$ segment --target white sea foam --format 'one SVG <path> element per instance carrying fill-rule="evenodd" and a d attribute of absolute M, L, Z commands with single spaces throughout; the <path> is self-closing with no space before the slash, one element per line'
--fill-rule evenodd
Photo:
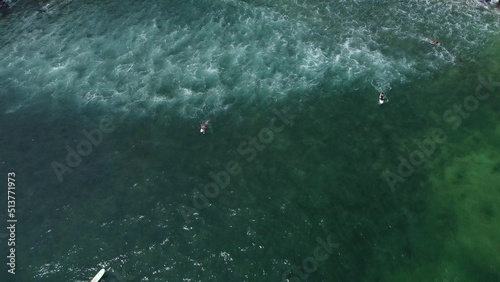
<path fill-rule="evenodd" d="M 1 59 L 0 80 L 6 89 L 2 96 L 16 95 L 16 100 L 4 108 L 4 112 L 12 113 L 33 103 L 39 105 L 50 98 L 69 99 L 84 107 L 103 106 L 124 113 L 142 115 L 152 114 L 155 108 L 162 107 L 185 117 L 198 117 L 212 115 L 230 108 L 234 100 L 283 99 L 291 92 L 316 95 L 313 90 L 323 80 L 329 80 L 337 89 L 358 89 L 374 85 L 378 88 L 386 88 L 438 71 L 443 67 L 455 63 L 457 57 L 466 57 L 473 53 L 499 23 L 485 22 L 489 15 L 456 2 L 403 3 L 388 1 L 378 4 L 380 15 L 372 15 L 373 3 L 367 1 L 324 3 L 313 1 L 280 2 L 258 1 L 251 4 L 239 1 L 199 2 L 200 7 L 185 7 L 180 4 L 170 11 L 135 2 L 136 11 L 124 10 L 122 6 L 88 5 L 81 9 L 72 9 L 73 2 L 69 1 L 62 4 L 54 2 L 49 5 L 51 12 L 58 16 L 24 14 L 17 25 L 8 27 L 21 34 L 0 49 Z M 442 47 L 435 48 L 426 44 L 422 37 L 437 39 L 443 42 Z"/>

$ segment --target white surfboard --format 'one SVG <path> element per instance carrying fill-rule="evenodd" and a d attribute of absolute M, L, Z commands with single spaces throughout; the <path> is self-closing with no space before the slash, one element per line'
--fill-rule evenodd
<path fill-rule="evenodd" d="M 101 269 L 91 281 L 92 282 L 97 282 L 103 277 L 105 273 L 105 269 Z"/>
<path fill-rule="evenodd" d="M 388 102 L 389 100 L 386 98 L 385 98 L 382 100 L 378 99 L 378 104 L 381 105 Z"/>

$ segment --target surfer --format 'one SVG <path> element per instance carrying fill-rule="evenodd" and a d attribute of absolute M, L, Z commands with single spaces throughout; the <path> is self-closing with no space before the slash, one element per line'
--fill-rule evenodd
<path fill-rule="evenodd" d="M 210 120 L 205 121 L 201 126 L 200 131 L 203 134 L 205 134 L 207 129 L 209 125 Z"/>
<path fill-rule="evenodd" d="M 383 91 L 379 94 L 378 103 L 381 104 L 382 104 L 388 101 L 385 96 L 385 93 Z"/>

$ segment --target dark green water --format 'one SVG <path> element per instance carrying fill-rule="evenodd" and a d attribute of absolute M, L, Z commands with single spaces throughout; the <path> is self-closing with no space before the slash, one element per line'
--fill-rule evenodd
<path fill-rule="evenodd" d="M 88 281 L 101 268 L 111 269 L 125 281 L 456 281 L 500 281 L 500 209 L 500 173 L 499 128 L 500 61 L 497 13 L 463 1 L 406 4 L 398 1 L 278 1 L 156 1 L 144 2 L 43 2 L 46 13 L 35 12 L 42 7 L 19 1 L 0 21 L 1 56 L 0 85 L 1 173 L 16 172 L 17 230 L 16 276 L 9 275 L 3 267 L 0 281 Z M 53 169 L 54 161 L 66 166 L 67 147 L 76 150 L 85 137 L 81 130 L 96 130 L 102 120 L 108 120 L 114 128 L 60 181 Z M 425 141 L 435 128 L 441 129 L 448 139 L 438 144 L 419 166 L 392 186 L 387 181 L 387 172 L 398 173 L 400 158 L 407 159 L 419 149 L 414 140 Z M 212 182 L 211 172 L 219 175 L 235 162 L 240 169 L 205 207 L 194 206 L 205 186 Z M 249 140 L 272 125 L 282 126 L 265 145 L 260 142 L 252 152 Z M 323 261 L 311 266 L 316 248 L 329 240 L 332 246 Z M 275 109 L 293 116 L 285 126 L 276 118 Z M 379 90 L 386 90 L 390 102 L 379 106 L 376 101 Z M 212 124 L 207 135 L 199 134 L 199 125 L 208 118 Z M 2 223 L 7 195 L 6 188 L 1 190 Z M 442 46 L 432 47 L 423 38 L 440 39 Z M 454 112 L 454 105 L 463 105 L 466 117 Z M 3 254 L 8 255 L 6 238 L 0 237 Z"/>

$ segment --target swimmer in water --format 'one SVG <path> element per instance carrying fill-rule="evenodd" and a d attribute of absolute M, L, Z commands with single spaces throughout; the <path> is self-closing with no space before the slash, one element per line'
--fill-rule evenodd
<path fill-rule="evenodd" d="M 379 94 L 378 103 L 381 104 L 382 104 L 388 101 L 385 96 L 384 92 L 382 92 Z"/>
<path fill-rule="evenodd" d="M 205 121 L 205 123 L 201 125 L 200 132 L 203 134 L 205 134 L 207 129 L 209 125 L 210 120 L 206 120 L 208 121 Z"/>

